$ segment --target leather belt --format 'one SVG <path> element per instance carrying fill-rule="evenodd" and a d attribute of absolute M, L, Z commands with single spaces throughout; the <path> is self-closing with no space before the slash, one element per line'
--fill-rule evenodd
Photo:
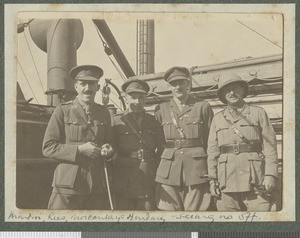
<path fill-rule="evenodd" d="M 262 152 L 262 145 L 256 143 L 256 144 L 236 143 L 237 144 L 233 144 L 222 146 L 220 148 L 221 155 L 222 154 L 232 153 L 237 154 L 245 152 Z"/>
<path fill-rule="evenodd" d="M 168 148 L 175 148 L 179 149 L 182 148 L 199 147 L 203 147 L 203 145 L 200 140 L 201 139 L 178 139 L 174 140 L 168 140 L 165 147 Z"/>
<path fill-rule="evenodd" d="M 131 152 L 128 154 L 128 158 L 129 157 L 133 159 L 138 159 L 142 160 L 149 159 L 153 159 L 154 155 L 155 157 L 155 153 L 154 151 L 139 149 L 141 150 Z"/>

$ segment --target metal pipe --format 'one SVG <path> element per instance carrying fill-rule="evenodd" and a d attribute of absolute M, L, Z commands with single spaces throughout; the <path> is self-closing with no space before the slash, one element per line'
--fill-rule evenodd
<path fill-rule="evenodd" d="M 113 55 L 127 78 L 134 76 L 135 76 L 135 74 L 125 56 L 122 51 L 113 35 L 108 26 L 105 20 L 97 19 L 93 19 L 94 23 L 101 33 L 106 42 L 112 51 Z"/>

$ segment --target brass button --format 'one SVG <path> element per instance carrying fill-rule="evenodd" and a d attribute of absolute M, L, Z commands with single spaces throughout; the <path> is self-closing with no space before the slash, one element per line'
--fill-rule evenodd
<path fill-rule="evenodd" d="M 180 154 L 184 154 L 183 150 L 182 152 L 181 150 Z"/>

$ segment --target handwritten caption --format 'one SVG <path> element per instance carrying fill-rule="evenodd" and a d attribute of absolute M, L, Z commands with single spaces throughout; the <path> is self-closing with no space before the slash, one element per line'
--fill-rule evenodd
<path fill-rule="evenodd" d="M 40 214 L 36 214 L 36 212 L 10 211 L 7 217 L 7 221 L 39 222 L 162 222 L 162 223 L 170 221 L 177 222 L 199 222 L 199 221 L 212 223 L 215 222 L 234 221 L 247 222 L 251 222 L 260 221 L 261 219 L 256 212 L 234 213 L 230 214 L 228 213 L 224 214 L 220 213 L 209 214 L 193 213 L 175 213 L 177 214 L 169 213 L 159 214 L 146 212 L 144 213 L 136 213 L 132 212 L 127 214 L 118 214 L 113 212 L 109 213 L 95 214 L 88 214 L 86 211 L 79 214 L 69 214 L 65 215 L 59 214 L 53 211 L 47 211 Z"/>

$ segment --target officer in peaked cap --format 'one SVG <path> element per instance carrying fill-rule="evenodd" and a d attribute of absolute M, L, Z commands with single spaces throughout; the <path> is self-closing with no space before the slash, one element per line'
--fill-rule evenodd
<path fill-rule="evenodd" d="M 168 84 L 172 92 L 173 97 L 169 102 L 165 102 L 159 105 L 155 111 L 155 116 L 163 129 L 165 141 L 166 141 L 165 148 L 161 156 L 161 160 L 157 170 L 156 179 L 158 183 L 157 195 L 157 205 L 160 210 L 188 210 L 192 211 L 207 210 L 211 202 L 211 196 L 209 192 L 209 185 L 204 176 L 207 172 L 207 156 L 206 152 L 208 135 L 210 126 L 213 116 L 213 112 L 210 105 L 205 101 L 197 99 L 189 95 L 191 85 L 189 71 L 186 67 L 171 67 L 164 75 L 164 79 Z"/>
<path fill-rule="evenodd" d="M 149 85 L 144 81 L 136 79 L 132 79 L 127 81 L 122 85 L 122 89 L 126 95 L 126 100 L 129 108 L 124 112 L 113 117 L 113 132 L 117 153 L 118 154 L 113 165 L 113 181 L 116 205 L 116 209 L 121 210 L 156 210 L 155 197 L 155 176 L 156 170 L 163 144 L 163 138 L 161 128 L 153 116 L 145 112 L 144 108 L 149 90 Z"/>
<path fill-rule="evenodd" d="M 72 209 L 99 209 L 106 210 L 110 208 L 107 193 L 103 159 L 109 159 L 113 152 L 111 147 L 112 141 L 111 121 L 109 112 L 105 107 L 94 102 L 95 95 L 99 88 L 98 82 L 103 74 L 102 69 L 97 66 L 91 65 L 83 65 L 73 68 L 70 72 L 70 77 L 74 82 L 74 87 L 78 94 L 75 100 L 63 103 L 57 106 L 52 115 L 45 133 L 42 149 L 44 156 L 54 158 L 61 162 L 55 169 L 53 181 L 53 189 L 48 206 L 49 209 L 61 209 L 65 210 Z"/>
<path fill-rule="evenodd" d="M 239 211 L 243 210 L 252 211 L 269 211 L 271 207 L 270 195 L 275 186 L 278 175 L 277 164 L 276 136 L 267 114 L 263 108 L 247 104 L 244 100 L 248 93 L 249 89 L 248 83 L 242 79 L 239 75 L 232 73 L 228 73 L 220 76 L 218 86 L 218 90 L 217 94 L 221 102 L 227 105 L 223 110 L 215 115 L 211 126 L 208 143 L 208 172 L 211 179 L 210 184 L 210 190 L 213 196 L 220 197 L 217 201 L 217 209 L 221 211 Z"/>
<path fill-rule="evenodd" d="M 75 80 L 94 81 L 99 81 L 99 80 L 103 75 L 103 71 L 100 67 L 93 65 L 80 65 L 82 66 L 77 66 L 71 69 L 69 74 L 71 79 Z"/>

